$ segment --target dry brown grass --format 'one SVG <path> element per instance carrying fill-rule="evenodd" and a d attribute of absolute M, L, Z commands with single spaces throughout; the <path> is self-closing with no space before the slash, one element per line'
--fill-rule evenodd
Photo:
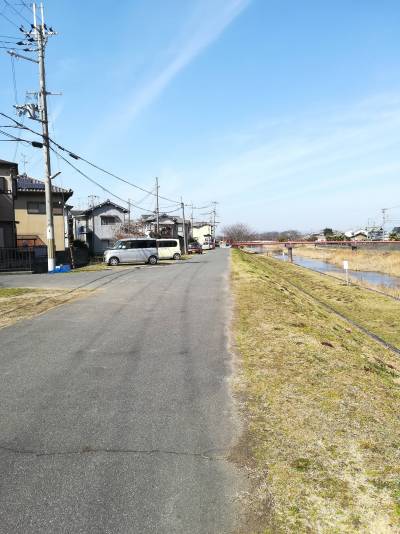
<path fill-rule="evenodd" d="M 90 292 L 84 290 L 74 291 L 61 289 L 57 290 L 22 288 L 0 288 L 0 328 L 6 327 L 22 319 L 26 319 L 31 318 L 50 309 L 80 297 Z"/>
<path fill-rule="evenodd" d="M 305 257 L 319 259 L 323 260 L 341 267 L 343 260 L 348 260 L 350 269 L 358 271 L 374 271 L 396 276 L 400 276 L 400 251 L 383 251 L 378 249 L 370 250 L 354 250 L 348 249 L 344 250 L 338 249 L 327 249 L 317 248 L 313 245 L 311 246 L 303 246 L 294 248 L 294 254 Z"/>
<path fill-rule="evenodd" d="M 232 288 L 235 300 L 234 338 L 241 365 L 234 385 L 247 426 L 241 442 L 232 456 L 247 467 L 253 486 L 251 494 L 244 498 L 251 513 L 252 522 L 246 532 L 323 533 L 355 532 L 388 533 L 400 532 L 400 430 L 399 419 L 400 397 L 400 361 L 397 357 L 287 283 L 293 277 L 308 278 L 311 286 L 324 277 L 275 260 L 233 251 Z M 368 294 L 363 299 L 376 298 L 373 293 L 354 288 L 350 290 Z M 372 306 L 385 308 L 385 303 L 374 300 Z M 323 298 L 324 288 L 318 286 L 319 298 Z M 360 306 L 368 306 L 367 300 L 362 300 Z M 373 313 L 366 320 L 373 321 Z M 330 281 L 338 286 L 340 282 Z"/>

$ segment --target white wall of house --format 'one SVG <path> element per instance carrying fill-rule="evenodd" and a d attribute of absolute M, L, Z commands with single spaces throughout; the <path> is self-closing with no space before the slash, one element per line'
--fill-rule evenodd
<path fill-rule="evenodd" d="M 97 255 L 101 254 L 114 243 L 116 239 L 115 235 L 121 225 L 126 219 L 126 214 L 120 209 L 112 205 L 103 205 L 84 215 L 79 216 L 75 216 L 74 227 L 74 233 L 76 238 L 85 241 L 88 245 L 93 247 L 93 251 Z M 92 241 L 92 235 L 94 236 Z"/>
<path fill-rule="evenodd" d="M 212 236 L 212 225 L 210 224 L 205 224 L 204 226 L 198 227 L 194 226 L 192 230 L 192 237 L 202 245 L 204 244 L 206 240 L 206 236 L 211 234 Z"/>

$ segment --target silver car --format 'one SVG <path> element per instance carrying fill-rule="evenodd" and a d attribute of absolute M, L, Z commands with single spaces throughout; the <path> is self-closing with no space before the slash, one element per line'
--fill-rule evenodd
<path fill-rule="evenodd" d="M 156 239 L 146 238 L 128 238 L 124 239 L 118 240 L 111 249 L 107 249 L 104 253 L 104 262 L 110 265 L 116 266 L 120 263 L 148 263 L 154 266 L 158 261 L 158 252 Z"/>

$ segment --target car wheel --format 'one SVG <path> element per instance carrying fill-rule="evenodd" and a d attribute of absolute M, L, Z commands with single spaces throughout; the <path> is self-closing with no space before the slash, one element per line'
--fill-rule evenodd
<path fill-rule="evenodd" d="M 179 260 L 181 259 L 181 255 L 179 253 L 175 253 L 173 256 L 173 260 Z"/>
<path fill-rule="evenodd" d="M 156 256 L 150 256 L 148 259 L 148 263 L 151 265 L 156 265 L 158 260 Z"/>
<path fill-rule="evenodd" d="M 109 260 L 108 264 L 112 266 L 117 266 L 119 263 L 119 259 L 117 257 L 113 257 Z"/>

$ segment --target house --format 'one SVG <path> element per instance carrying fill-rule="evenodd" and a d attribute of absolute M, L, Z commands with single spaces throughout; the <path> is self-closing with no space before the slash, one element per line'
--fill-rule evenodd
<path fill-rule="evenodd" d="M 327 238 L 325 234 L 324 233 L 320 233 L 319 235 L 318 233 L 315 241 L 318 242 L 326 242 L 327 240 Z"/>
<path fill-rule="evenodd" d="M 368 238 L 369 240 L 378 241 L 385 240 L 385 232 L 383 228 L 384 227 L 369 227 L 368 230 Z"/>
<path fill-rule="evenodd" d="M 125 221 L 129 210 L 109 200 L 108 200 L 84 210 L 71 210 L 73 233 L 75 239 L 79 239 L 87 244 L 90 250 L 92 255 L 100 255 L 115 242 L 117 233 Z"/>
<path fill-rule="evenodd" d="M 183 219 L 178 216 L 171 216 L 167 214 L 159 214 L 159 238 L 179 238 L 182 246 L 183 243 Z M 140 224 L 142 227 L 145 234 L 151 236 L 156 236 L 157 222 L 156 216 L 151 214 L 152 215 L 142 215 L 140 219 Z M 185 219 L 185 224 L 186 242 L 188 243 L 190 232 L 190 221 Z"/>
<path fill-rule="evenodd" d="M 23 174 L 17 177 L 17 197 L 14 204 L 15 216 L 17 224 L 17 246 L 42 246 L 47 244 L 47 226 L 45 202 L 45 186 L 44 182 Z M 72 195 L 74 191 L 65 189 L 56 186 L 52 186 L 53 220 L 56 252 L 63 252 L 65 249 L 65 230 L 64 211 L 65 203 Z"/>
<path fill-rule="evenodd" d="M 197 222 L 193 224 L 192 233 L 192 237 L 198 242 L 202 245 L 206 245 L 212 243 L 213 239 L 214 232 L 212 223 L 206 222 Z"/>
<path fill-rule="evenodd" d="M 18 164 L 4 160 L 0 160 L 0 248 L 16 248 L 16 226 L 14 206 L 17 192 L 16 183 L 16 178 L 18 174 Z"/>
<path fill-rule="evenodd" d="M 356 231 L 351 231 L 345 232 L 345 236 L 346 238 L 351 240 L 352 241 L 364 241 L 368 239 L 368 232 L 365 230 L 358 230 Z"/>

